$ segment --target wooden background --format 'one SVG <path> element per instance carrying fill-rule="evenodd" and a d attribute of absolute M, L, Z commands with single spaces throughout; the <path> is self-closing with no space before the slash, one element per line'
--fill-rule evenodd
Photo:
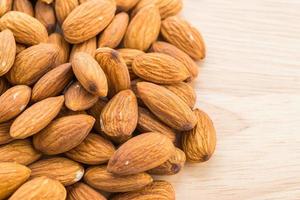
<path fill-rule="evenodd" d="M 208 51 L 206 60 L 201 65 L 201 73 L 195 84 L 198 95 L 198 106 L 210 114 L 214 121 L 217 130 L 218 142 L 216 153 L 210 161 L 204 164 L 189 165 L 178 175 L 167 178 L 175 185 L 178 200 L 300 200 L 300 0 L 185 0 L 184 16 L 195 26 L 200 29 L 206 41 Z"/>

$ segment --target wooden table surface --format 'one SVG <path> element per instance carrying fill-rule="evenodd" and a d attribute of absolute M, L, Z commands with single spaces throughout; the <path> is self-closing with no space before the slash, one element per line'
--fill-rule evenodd
<path fill-rule="evenodd" d="M 300 194 L 300 0 L 185 0 L 184 16 L 195 26 L 200 29 L 206 41 L 207 47 L 207 58 L 201 65 L 201 72 L 195 84 L 198 96 L 197 106 L 209 113 L 214 121 L 217 131 L 218 140 L 217 149 L 213 158 L 205 164 L 188 165 L 180 174 L 167 178 L 175 185 L 178 200 L 300 200 Z"/>

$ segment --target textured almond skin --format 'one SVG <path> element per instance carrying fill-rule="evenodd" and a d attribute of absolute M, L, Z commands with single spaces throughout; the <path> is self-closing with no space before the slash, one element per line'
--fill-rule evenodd
<path fill-rule="evenodd" d="M 99 33 L 110 23 L 114 16 L 116 9 L 116 5 L 114 1 L 100 0 L 90 0 L 76 7 L 67 17 L 63 23 L 62 28 L 65 38 L 69 42 L 75 44 L 83 42 L 95 36 Z M 82 26 L 82 22 L 86 22 L 84 26 Z"/>
<path fill-rule="evenodd" d="M 16 46 L 16 54 L 18 54 L 22 51 L 26 49 L 26 46 L 22 44 L 17 43 Z"/>
<path fill-rule="evenodd" d="M 102 133 L 101 127 L 100 116 L 103 109 L 107 103 L 107 101 L 105 100 L 99 99 L 95 104 L 95 105 L 88 110 L 88 113 L 96 119 L 96 121 L 94 125 L 94 129 L 98 132 L 96 133 Z"/>
<path fill-rule="evenodd" d="M 6 91 L 8 90 L 10 86 L 6 79 L 5 80 L 3 76 L 3 79 L 1 76 L 0 79 L 0 95 L 1 95 Z"/>
<path fill-rule="evenodd" d="M 127 11 L 128 11 L 136 5 L 139 1 L 140 0 L 116 0 L 118 10 Z"/>
<path fill-rule="evenodd" d="M 108 86 L 106 76 L 104 72 L 97 62 L 92 56 L 88 54 L 83 52 L 80 52 L 75 54 L 73 59 L 72 60 L 72 68 L 75 75 L 77 79 L 86 90 L 91 93 L 100 97 L 104 97 L 107 96 L 108 90 Z"/>
<path fill-rule="evenodd" d="M 62 96 L 58 96 L 60 97 L 51 97 L 43 100 L 34 104 L 30 107 L 28 108 L 20 115 L 15 119 L 10 129 L 10 133 L 11 137 L 18 139 L 23 139 L 33 135 L 37 133 L 43 129 L 56 117 L 60 110 L 64 102 L 64 97 Z"/>
<path fill-rule="evenodd" d="M 56 25 L 56 19 L 54 9 L 52 6 L 52 5 L 46 3 L 40 0 L 38 0 L 35 6 L 35 18 L 39 20 L 46 28 L 49 34 L 55 31 Z"/>
<path fill-rule="evenodd" d="M 32 46 L 19 53 L 16 57 L 15 62 L 11 69 L 7 74 L 7 79 L 13 84 L 20 84 L 31 85 L 34 83 L 47 72 L 49 71 L 54 63 L 57 56 L 59 52 L 59 48 L 56 45 L 43 43 L 38 45 Z"/>
<path fill-rule="evenodd" d="M 68 193 L 67 200 L 106 200 L 106 198 L 101 194 L 92 188 L 87 185 L 79 182 L 75 184 L 68 187 Z"/>
<path fill-rule="evenodd" d="M 103 47 L 96 50 L 96 54 L 95 57 L 97 61 L 105 73 L 107 78 L 110 93 L 109 96 L 112 96 L 122 90 L 130 89 L 130 78 L 129 74 L 128 69 L 125 62 L 122 57 L 121 57 L 117 51 L 107 47 Z"/>
<path fill-rule="evenodd" d="M 76 44 L 73 45 L 72 50 L 70 56 L 70 60 L 71 62 L 73 58 L 76 53 L 80 52 L 84 52 L 92 56 L 93 58 L 95 55 L 95 54 L 97 47 L 97 41 L 96 37 L 94 37 L 82 43 Z"/>
<path fill-rule="evenodd" d="M 9 88 L 5 93 L 0 96 L 0 123 L 10 120 L 19 115 L 26 107 L 30 100 L 31 92 L 31 91 L 30 87 L 23 85 L 20 85 Z"/>
<path fill-rule="evenodd" d="M 128 27 L 124 39 L 124 45 L 126 48 L 130 48 L 142 50 L 147 50 L 150 46 L 157 38 L 159 34 L 161 24 L 161 20 L 158 8 L 153 4 L 150 4 L 150 5 L 143 8 L 136 14 L 130 22 Z"/>
<path fill-rule="evenodd" d="M 1 0 L 0 3 L 0 17 L 12 9 L 13 0 Z"/>
<path fill-rule="evenodd" d="M 119 175 L 126 175 L 135 174 L 149 170 L 160 165 L 169 159 L 172 154 L 174 150 L 174 146 L 170 139 L 163 135 L 159 133 L 155 132 L 148 132 L 150 133 L 145 133 L 132 138 L 122 145 L 118 149 L 110 160 L 108 164 L 107 171 Z"/>
<path fill-rule="evenodd" d="M 9 134 L 10 127 L 12 123 L 10 120 L 9 122 L 1 123 L 0 124 L 0 145 L 9 143 L 10 142 L 14 140 Z"/>
<path fill-rule="evenodd" d="M 46 128 L 39 133 L 40 134 L 35 135 L 33 139 L 34 147 L 45 154 L 49 155 L 53 155 L 63 153 L 68 151 L 74 148 L 80 144 L 86 137 L 94 125 L 95 119 L 88 115 L 80 114 L 78 115 L 73 115 L 59 118 L 55 120 Z"/>
<path fill-rule="evenodd" d="M 79 5 L 78 0 L 55 0 L 55 2 L 54 6 L 57 19 L 57 21 L 60 23 L 58 24 L 62 24 L 67 17 L 72 11 L 76 7 Z"/>
<path fill-rule="evenodd" d="M 0 162 L 15 162 L 24 165 L 28 165 L 34 162 L 40 158 L 41 154 L 34 149 L 30 140 L 24 139 L 26 140 L 17 140 L 5 145 L 1 146 L 0 147 Z"/>
<path fill-rule="evenodd" d="M 106 171 L 106 166 L 98 166 L 96 167 L 92 167 L 88 169 L 84 176 L 84 179 L 86 183 L 95 188 L 102 191 L 111 192 L 126 192 L 131 191 L 138 190 L 144 187 L 152 182 L 153 180 L 151 176 L 145 173 L 141 173 L 132 175 L 122 176 L 118 176 Z"/>
<path fill-rule="evenodd" d="M 31 172 L 30 169 L 25 166 L 16 163 L 10 162 L 0 162 L 0 199 L 4 199 L 11 195 L 15 190 L 29 178 Z"/>
<path fill-rule="evenodd" d="M 29 167 L 31 170 L 31 177 L 36 178 L 34 177 L 46 176 L 60 182 L 64 185 L 67 186 L 75 183 L 79 181 L 82 177 L 84 173 L 84 168 L 79 164 L 78 163 L 63 157 L 51 157 L 53 158 L 43 159 L 38 161 L 30 165 Z"/>
<path fill-rule="evenodd" d="M 101 113 L 100 119 L 102 131 L 110 137 L 113 141 L 118 142 L 123 142 L 130 138 L 137 125 L 138 115 L 138 108 L 136 96 L 134 94 L 131 90 L 125 90 L 120 92 L 116 95 L 108 102 L 104 108 Z"/>
<path fill-rule="evenodd" d="M 182 19 L 177 16 L 172 16 L 174 17 L 169 17 L 162 21 L 161 30 L 161 32 L 166 41 L 174 45 L 186 53 L 194 59 L 197 60 L 204 59 L 205 57 L 206 50 L 205 49 L 205 44 L 203 39 L 200 33 L 197 29 L 193 27 L 186 21 Z"/>
<path fill-rule="evenodd" d="M 52 33 L 50 36 L 49 34 L 48 43 L 56 44 L 59 48 L 59 52 L 55 62 L 53 65 L 53 67 L 55 67 L 68 62 L 69 57 L 70 47 L 68 43 L 64 40 L 63 36 L 59 33 Z"/>
<path fill-rule="evenodd" d="M 159 84 L 171 84 L 178 83 L 185 80 L 190 77 L 190 73 L 184 65 L 176 59 L 168 55 L 159 53 L 149 53 L 138 56 L 134 60 L 132 66 L 133 71 L 136 75 L 145 80 Z"/>
<path fill-rule="evenodd" d="M 117 14 L 113 19 L 112 21 L 103 32 L 99 38 L 98 43 L 98 47 L 106 47 L 115 48 L 119 45 L 125 34 L 129 21 L 129 17 L 127 13 L 126 12 L 122 12 L 122 13 Z"/>
<path fill-rule="evenodd" d="M 154 181 L 153 183 L 140 190 L 124 193 L 119 194 L 112 197 L 111 200 L 158 200 L 175 200 L 175 192 L 171 184 L 166 181 Z"/>
<path fill-rule="evenodd" d="M 30 0 L 16 0 L 15 2 L 14 0 L 13 6 L 13 10 L 16 11 L 23 12 L 31 16 L 34 16 L 34 13 L 32 3 L 31 4 Z"/>
<path fill-rule="evenodd" d="M 11 68 L 13 65 L 15 59 L 16 51 L 16 43 L 13 34 L 10 30 L 6 29 L 1 32 L 0 33 L 0 76 L 2 76 L 8 72 Z"/>
<path fill-rule="evenodd" d="M 10 11 L 0 18 L 0 30 L 9 29 L 13 32 L 16 41 L 23 44 L 31 45 L 35 45 L 39 43 L 46 42 L 48 37 L 48 34 L 46 28 L 36 19 L 22 12 L 14 11 Z"/>
<path fill-rule="evenodd" d="M 215 150 L 216 144 L 216 132 L 213 123 L 208 115 L 204 112 L 199 109 L 195 109 L 194 112 L 197 117 L 197 124 L 195 128 L 191 130 L 184 133 L 182 139 L 182 146 L 183 150 L 185 153 L 188 161 L 193 162 L 204 162 L 210 159 Z"/>
<path fill-rule="evenodd" d="M 138 82 L 137 87 L 138 93 L 140 97 L 147 106 L 151 112 L 155 115 L 162 121 L 171 127 L 177 130 L 181 131 L 190 130 L 194 128 L 197 122 L 196 116 L 194 114 L 187 104 L 171 91 L 161 86 L 152 83 L 144 82 Z"/>
<path fill-rule="evenodd" d="M 93 133 L 90 133 L 85 139 L 83 142 L 73 149 L 65 153 L 67 157 L 68 157 L 78 162 L 90 165 L 96 165 L 104 163 L 106 163 L 114 153 L 115 152 L 115 148 L 113 144 L 109 141 L 98 135 Z"/>
<path fill-rule="evenodd" d="M 82 85 L 78 82 L 75 82 L 68 88 L 65 94 L 65 104 L 67 108 L 73 111 L 82 111 L 91 108 L 98 100 L 98 96 L 91 94 L 84 89 Z"/>
<path fill-rule="evenodd" d="M 55 200 L 64 200 L 66 197 L 66 191 L 63 185 L 59 182 L 55 180 L 45 177 L 38 177 L 26 182 L 26 183 L 21 186 L 9 199 L 10 200 L 20 200 L 20 199 L 24 200 L 28 200 L 39 199 L 44 200 L 48 199 Z"/>
<path fill-rule="evenodd" d="M 36 101 L 34 102 L 40 101 L 49 97 L 51 97 L 59 95 L 64 89 L 71 80 L 73 76 L 71 64 L 70 63 L 66 63 L 66 64 L 61 65 L 53 69 L 40 78 L 39 80 L 34 86 L 32 90 L 32 101 Z"/>
<path fill-rule="evenodd" d="M 189 71 L 192 78 L 196 78 L 198 75 L 198 67 L 196 63 L 190 58 L 190 56 L 181 50 L 177 48 L 177 47 L 166 42 L 163 42 L 160 41 L 153 43 L 151 49 L 153 52 L 162 53 L 169 55 L 178 60 L 183 64 L 184 64 Z"/>

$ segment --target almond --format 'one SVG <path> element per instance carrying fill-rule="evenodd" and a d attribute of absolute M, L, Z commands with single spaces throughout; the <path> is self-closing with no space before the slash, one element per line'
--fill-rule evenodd
<path fill-rule="evenodd" d="M 118 10 L 127 11 L 128 11 L 136 5 L 139 1 L 140 0 L 116 0 Z"/>
<path fill-rule="evenodd" d="M 18 54 L 22 51 L 26 49 L 26 46 L 22 44 L 17 43 L 16 46 L 16 54 Z"/>
<path fill-rule="evenodd" d="M 95 125 L 94 123 L 94 128 L 97 132 L 98 133 L 102 133 L 101 127 L 100 116 L 103 109 L 107 103 L 107 101 L 102 99 L 99 99 L 95 104 L 95 105 L 91 107 L 88 111 L 89 114 L 93 116 L 96 120 Z"/>
<path fill-rule="evenodd" d="M 21 186 L 9 199 L 10 200 L 21 200 L 19 199 L 25 200 L 42 199 L 47 200 L 45 199 L 60 200 L 64 200 L 66 197 L 66 191 L 63 185 L 59 182 L 55 180 L 51 179 L 47 177 L 38 177 L 26 182 L 26 183 Z"/>
<path fill-rule="evenodd" d="M 83 42 L 95 36 L 101 32 L 110 23 L 114 16 L 116 9 L 116 5 L 114 1 L 100 0 L 90 0 L 76 7 L 67 17 L 63 23 L 62 28 L 65 38 L 69 42 L 75 44 Z M 82 26 L 82 22 L 85 22 L 84 26 Z"/>
<path fill-rule="evenodd" d="M 10 129 L 10 135 L 14 138 L 19 139 L 23 139 L 33 135 L 37 133 L 46 127 L 56 116 L 59 112 L 64 102 L 64 97 L 62 96 L 58 96 L 60 97 L 52 97 L 41 101 L 34 104 L 30 107 L 28 108 L 20 115 L 15 119 Z"/>
<path fill-rule="evenodd" d="M 8 143 L 14 140 L 9 134 L 10 127 L 12 123 L 10 120 L 9 122 L 1 123 L 0 124 L 0 145 Z"/>
<path fill-rule="evenodd" d="M 23 12 L 31 16 L 34 16 L 34 13 L 32 3 L 31 4 L 30 0 L 16 0 L 18 1 L 14 1 L 13 8 L 14 12 L 15 11 Z"/>
<path fill-rule="evenodd" d="M 10 120 L 19 115 L 26 107 L 30 100 L 31 94 L 31 88 L 27 86 L 23 85 L 20 85 L 9 88 L 5 93 L 0 96 L 0 123 Z"/>
<path fill-rule="evenodd" d="M 16 163 L 10 162 L 0 162 L 0 199 L 5 199 L 8 197 L 29 178 L 31 172 L 30 169 L 25 166 Z"/>
<path fill-rule="evenodd" d="M 6 29 L 1 32 L 0 33 L 0 76 L 2 76 L 8 72 L 11 68 L 12 67 L 15 60 L 16 50 L 16 43 L 13 34 L 10 30 Z"/>
<path fill-rule="evenodd" d="M 64 40 L 63 36 L 59 33 L 52 33 L 50 36 L 49 34 L 48 43 L 51 43 L 57 45 L 59 49 L 59 52 L 55 62 L 53 65 L 53 67 L 55 67 L 68 62 L 69 57 L 70 47 L 68 43 Z"/>
<path fill-rule="evenodd" d="M 41 0 L 39 0 L 36 2 L 35 9 L 35 18 L 39 20 L 46 28 L 49 34 L 55 31 L 56 25 L 56 19 L 54 9 L 52 6 L 52 5 L 46 3 Z"/>
<path fill-rule="evenodd" d="M 68 193 L 67 200 L 106 200 L 106 198 L 101 194 L 92 188 L 87 185 L 83 183 L 78 182 L 78 183 L 72 185 L 68 187 Z"/>
<path fill-rule="evenodd" d="M 0 18 L 0 30 L 9 29 L 12 31 L 17 42 L 24 44 L 31 45 L 35 45 L 42 42 L 46 42 L 48 37 L 47 31 L 45 27 L 36 19 L 22 12 L 14 11 L 10 11 Z"/>
<path fill-rule="evenodd" d="M 142 50 L 147 50 L 151 45 L 157 38 L 159 34 L 161 24 L 161 20 L 158 8 L 155 5 L 151 4 L 150 5 L 143 8 L 136 14 L 130 22 L 126 33 L 124 39 L 124 45 L 126 48 L 130 48 Z"/>
<path fill-rule="evenodd" d="M 0 95 L 1 95 L 6 91 L 8 90 L 10 86 L 8 82 L 7 83 L 6 78 L 5 80 L 3 76 L 3 79 L 1 76 L 0 79 Z"/>
<path fill-rule="evenodd" d="M 67 17 L 72 11 L 74 9 L 79 5 L 78 0 L 55 0 L 55 4 L 54 4 L 56 16 L 59 23 L 59 24 L 63 24 L 64 21 Z"/>
<path fill-rule="evenodd" d="M 190 130 L 194 128 L 197 122 L 196 116 L 194 114 L 187 104 L 179 97 L 169 90 L 161 86 L 152 83 L 144 82 L 138 82 L 137 85 L 138 93 L 140 97 L 154 115 L 155 115 L 162 121 L 171 127 L 177 130 L 181 131 Z"/>
<path fill-rule="evenodd" d="M 70 158 L 75 161 L 90 165 L 96 165 L 104 163 L 106 163 L 114 153 L 115 152 L 115 148 L 113 144 L 108 140 L 107 140 L 96 134 L 92 133 L 90 133 L 85 139 L 83 142 L 73 149 L 67 152 L 66 151 L 66 156 Z"/>
<path fill-rule="evenodd" d="M 54 157 L 52 158 L 51 158 L 40 160 L 30 165 L 29 167 L 31 170 L 31 177 L 36 178 L 34 177 L 38 177 L 45 176 L 51 178 L 60 182 L 65 186 L 73 184 L 77 182 L 82 178 L 84 173 L 84 169 L 82 166 L 75 162 L 66 158 L 60 157 Z"/>
<path fill-rule="evenodd" d="M 17 140 L 5 145 L 1 146 L 0 147 L 0 162 L 15 162 L 20 164 L 27 165 L 32 163 L 39 159 L 42 155 L 34 149 L 30 140 L 24 140 Z"/>
<path fill-rule="evenodd" d="M 148 132 L 150 133 L 145 133 L 132 138 L 122 145 L 118 149 L 113 156 L 109 161 L 107 171 L 119 175 L 126 175 L 135 174 L 149 170 L 156 167 L 160 165 L 169 159 L 172 154 L 174 150 L 174 146 L 170 139 L 162 134 L 155 132 Z"/>
<path fill-rule="evenodd" d="M 73 115 L 60 118 L 53 121 L 48 127 L 43 130 L 38 134 L 34 136 L 33 141 L 35 148 L 47 155 L 53 155 L 63 153 L 68 151 L 74 148 L 80 144 L 86 137 L 92 128 L 94 124 L 95 120 L 94 118 L 88 115 L 81 114 L 79 115 Z"/>
<path fill-rule="evenodd" d="M 1 0 L 0 3 L 0 17 L 6 13 L 11 10 L 13 2 L 13 0 Z"/>
<path fill-rule="evenodd" d="M 70 54 L 70 60 L 71 62 L 73 58 L 76 53 L 80 52 L 84 52 L 90 55 L 94 58 L 97 47 L 97 41 L 96 37 L 94 37 L 82 43 L 76 44 L 73 45 L 72 50 Z"/>
<path fill-rule="evenodd" d="M 197 118 L 197 124 L 195 128 L 191 130 L 184 133 L 182 139 L 182 146 L 183 150 L 185 153 L 188 161 L 193 162 L 204 162 L 210 159 L 215 150 L 216 144 L 216 132 L 213 123 L 208 115 L 204 112 L 199 109 L 195 109 L 194 112 Z"/>
<path fill-rule="evenodd" d="M 125 192 L 137 190 L 142 188 L 151 183 L 153 180 L 151 176 L 145 173 L 141 173 L 132 175 L 122 176 L 118 176 L 111 173 L 106 170 L 106 166 L 99 166 L 95 167 L 92 167 L 88 169 L 84 176 L 84 179 L 86 183 L 99 190 L 109 192 Z"/>

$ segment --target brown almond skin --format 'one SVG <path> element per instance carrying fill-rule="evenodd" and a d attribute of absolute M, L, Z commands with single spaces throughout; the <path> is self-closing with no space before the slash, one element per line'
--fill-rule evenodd
<path fill-rule="evenodd" d="M 143 101 L 152 113 L 158 117 L 162 121 L 168 125 L 172 128 L 181 131 L 185 131 L 190 130 L 194 128 L 197 122 L 197 118 L 196 117 L 189 106 L 179 97 L 175 94 L 169 90 L 161 86 L 152 83 L 146 82 L 140 82 L 136 84 L 139 96 Z"/>
<path fill-rule="evenodd" d="M 122 176 L 118 176 L 111 173 L 106 170 L 106 166 L 98 166 L 96 167 L 92 167 L 88 169 L 87 170 L 84 176 L 84 179 L 87 184 L 99 190 L 109 192 L 125 192 L 138 190 L 144 187 L 152 182 L 153 180 L 151 176 L 145 173 L 140 173 L 132 175 Z"/>
<path fill-rule="evenodd" d="M 72 10 L 76 8 L 79 4 L 78 0 L 55 0 L 54 6 L 57 19 L 57 22 L 58 20 L 59 24 L 62 24 L 67 17 L 72 11 Z"/>
<path fill-rule="evenodd" d="M 124 38 L 124 45 L 126 48 L 130 48 L 137 49 L 144 51 L 148 49 L 151 45 L 157 38 L 159 34 L 161 23 L 161 19 L 158 8 L 153 4 L 151 4 L 141 9 L 131 20 L 127 29 L 127 31 Z"/>
<path fill-rule="evenodd" d="M 65 186 L 71 185 L 79 181 L 83 176 L 84 172 L 84 168 L 79 164 L 78 163 L 63 157 L 53 157 L 51 158 L 39 160 L 28 167 L 31 169 L 31 178 L 46 176 L 60 182 Z"/>
<path fill-rule="evenodd" d="M 26 107 L 30 100 L 31 94 L 31 88 L 27 86 L 23 85 L 19 85 L 9 88 L 5 93 L 0 96 L 0 123 L 8 121 L 14 118 L 19 115 L 22 111 L 24 111 Z"/>
<path fill-rule="evenodd" d="M 39 0 L 36 2 L 35 9 L 35 18 L 39 20 L 46 28 L 49 34 L 55 31 L 56 25 L 56 18 L 53 6 L 44 2 L 40 0 Z"/>
<path fill-rule="evenodd" d="M 79 52 L 84 52 L 90 55 L 94 58 L 97 47 L 97 41 L 96 37 L 94 37 L 90 39 L 78 44 L 74 44 L 72 48 L 72 50 L 70 54 L 70 62 L 71 62 L 75 54 Z"/>
<path fill-rule="evenodd" d="M 10 129 L 10 136 L 16 139 L 23 139 L 31 136 L 37 133 L 42 130 L 56 117 L 60 110 L 64 102 L 64 97 L 62 96 L 58 96 L 60 97 L 51 97 L 43 100 L 34 104 L 28 108 L 20 115 L 15 119 Z"/>
<path fill-rule="evenodd" d="M 171 184 L 166 181 L 158 180 L 157 180 L 140 190 L 125 193 L 121 193 L 116 195 L 111 198 L 111 200 L 160 200 L 175 200 L 175 192 Z"/>
<path fill-rule="evenodd" d="M 71 64 L 70 63 L 66 63 L 59 66 L 53 69 L 40 78 L 38 82 L 36 83 L 35 84 L 32 90 L 32 101 L 36 102 L 47 98 L 50 97 L 56 96 L 60 94 L 71 80 L 73 76 Z"/>
<path fill-rule="evenodd" d="M 159 53 L 148 53 L 139 56 L 135 58 L 132 64 L 132 68 L 134 73 L 141 78 L 148 81 L 159 84 L 171 84 L 178 83 L 187 79 L 190 77 L 190 73 L 184 65 L 176 59 L 168 55 Z"/>
<path fill-rule="evenodd" d="M 14 140 L 14 138 L 12 138 L 9 134 L 10 127 L 12 123 L 12 121 L 8 121 L 10 122 L 0 123 L 0 145 L 9 143 L 10 142 Z"/>
<path fill-rule="evenodd" d="M 4 77 L 0 77 L 0 95 L 1 95 L 6 91 L 8 90 L 10 86 L 6 79 Z"/>
<path fill-rule="evenodd" d="M 32 144 L 30 140 L 24 139 L 26 140 L 17 140 L 5 145 L 0 146 L 0 162 L 15 162 L 24 165 L 28 165 L 34 162 L 40 158 L 41 154 L 34 149 Z"/>
<path fill-rule="evenodd" d="M 59 48 L 59 52 L 57 57 L 53 65 L 53 67 L 56 67 L 60 65 L 68 62 L 70 49 L 70 45 L 64 40 L 63 36 L 59 33 L 53 33 L 51 34 L 50 34 L 48 39 L 48 43 L 51 43 L 57 45 Z"/>
<path fill-rule="evenodd" d="M 81 114 L 77 115 L 73 115 L 60 118 L 53 121 L 48 127 L 43 130 L 38 134 L 34 136 L 33 141 L 35 148 L 45 154 L 50 155 L 54 155 L 66 152 L 74 148 L 80 144 L 86 137 L 94 125 L 95 119 L 88 115 Z"/>
<path fill-rule="evenodd" d="M 1 32 L 0 33 L 0 72 L 0 76 L 2 76 L 8 72 L 11 68 L 13 65 L 15 59 L 16 51 L 16 43 L 13 34 L 10 30 L 6 29 Z"/>
<path fill-rule="evenodd" d="M 64 21 L 62 25 L 62 29 L 66 40 L 72 44 L 76 44 L 81 43 L 99 34 L 102 30 L 106 28 L 113 18 L 115 14 L 116 9 L 116 5 L 114 1 L 90 0 L 76 7 L 67 17 Z M 85 22 L 86 22 L 84 26 L 82 26 L 82 20 L 86 19 Z"/>
<path fill-rule="evenodd" d="M 65 153 L 65 155 L 73 160 L 74 160 L 81 163 L 91 165 L 96 165 L 106 163 L 111 157 L 114 153 L 115 152 L 115 148 L 113 144 L 109 141 L 98 135 L 93 133 L 90 133 L 85 139 L 83 142 L 73 149 Z"/>
<path fill-rule="evenodd" d="M 3 0 L 5 1 L 0 1 L 0 17 L 4 15 L 6 13 L 12 9 L 13 0 Z"/>
<path fill-rule="evenodd" d="M 120 143 L 124 142 L 130 138 L 137 125 L 138 115 L 138 108 L 136 96 L 134 94 L 131 90 L 124 90 L 115 95 L 106 105 L 102 111 L 100 117 L 102 131 L 114 141 Z"/>
<path fill-rule="evenodd" d="M 118 10 L 126 11 L 126 12 L 133 8 L 139 1 L 140 0 L 116 0 Z"/>
<path fill-rule="evenodd" d="M 66 197 L 66 191 L 63 185 L 58 181 L 51 179 L 47 177 L 39 177 L 28 181 L 19 188 L 9 199 L 10 200 L 21 200 L 19 199 L 26 200 L 41 199 L 64 200 Z"/>
<path fill-rule="evenodd" d="M 83 183 L 79 182 L 72 185 L 67 188 L 68 191 L 67 200 L 107 200 L 104 196 L 89 186 Z"/>
<path fill-rule="evenodd" d="M 172 154 L 174 150 L 174 146 L 170 139 L 160 133 L 154 132 L 148 132 L 150 133 L 145 133 L 132 138 L 119 147 L 113 156 L 109 161 L 107 171 L 119 175 L 126 175 L 135 174 L 149 170 L 160 165 L 169 159 Z"/>
<path fill-rule="evenodd" d="M 129 17 L 127 13 L 125 12 L 121 12 L 115 16 L 110 24 L 103 32 L 99 38 L 98 43 L 98 47 L 106 47 L 115 48 L 119 45 L 125 34 L 129 21 Z"/>
<path fill-rule="evenodd" d="M 197 118 L 197 124 L 195 128 L 189 131 L 185 132 L 184 133 L 182 139 L 182 148 L 186 155 L 188 161 L 193 162 L 204 162 L 210 159 L 215 150 L 216 144 L 216 132 L 213 123 L 208 115 L 204 112 L 199 109 L 195 109 L 194 112 Z"/>
<path fill-rule="evenodd" d="M 169 17 L 162 21 L 161 30 L 162 36 L 163 36 L 165 40 L 174 45 L 186 53 L 195 60 L 205 59 L 205 53 L 206 55 L 205 45 L 204 41 L 200 33 L 197 29 L 193 27 L 186 21 L 182 19 L 177 16 L 171 16 L 173 17 Z"/>
<path fill-rule="evenodd" d="M 48 35 L 46 28 L 36 19 L 25 13 L 16 11 L 10 11 L 0 18 L 0 30 L 9 29 L 13 32 L 16 41 L 23 44 L 30 45 L 35 45 L 47 41 Z"/>
<path fill-rule="evenodd" d="M 85 90 L 82 85 L 78 82 L 75 82 L 68 88 L 64 95 L 65 95 L 65 104 L 67 108 L 73 111 L 83 111 L 92 107 L 98 100 L 98 96 L 96 95 L 94 95 Z"/>
<path fill-rule="evenodd" d="M 87 112 L 96 119 L 96 121 L 94 125 L 94 129 L 98 132 L 96 133 L 102 133 L 101 127 L 100 116 L 103 109 L 107 103 L 107 101 L 102 99 L 99 99 L 95 104 L 95 105 L 90 108 Z"/>
<path fill-rule="evenodd" d="M 23 12 L 33 17 L 34 15 L 33 7 L 31 2 L 29 1 L 31 0 L 16 0 L 15 2 L 14 0 L 13 6 L 13 10 L 16 11 Z"/>
<path fill-rule="evenodd" d="M 31 171 L 30 169 L 26 167 L 26 166 L 11 162 L 0 162 L 0 199 L 5 199 L 8 197 L 16 190 L 29 178 Z"/>

